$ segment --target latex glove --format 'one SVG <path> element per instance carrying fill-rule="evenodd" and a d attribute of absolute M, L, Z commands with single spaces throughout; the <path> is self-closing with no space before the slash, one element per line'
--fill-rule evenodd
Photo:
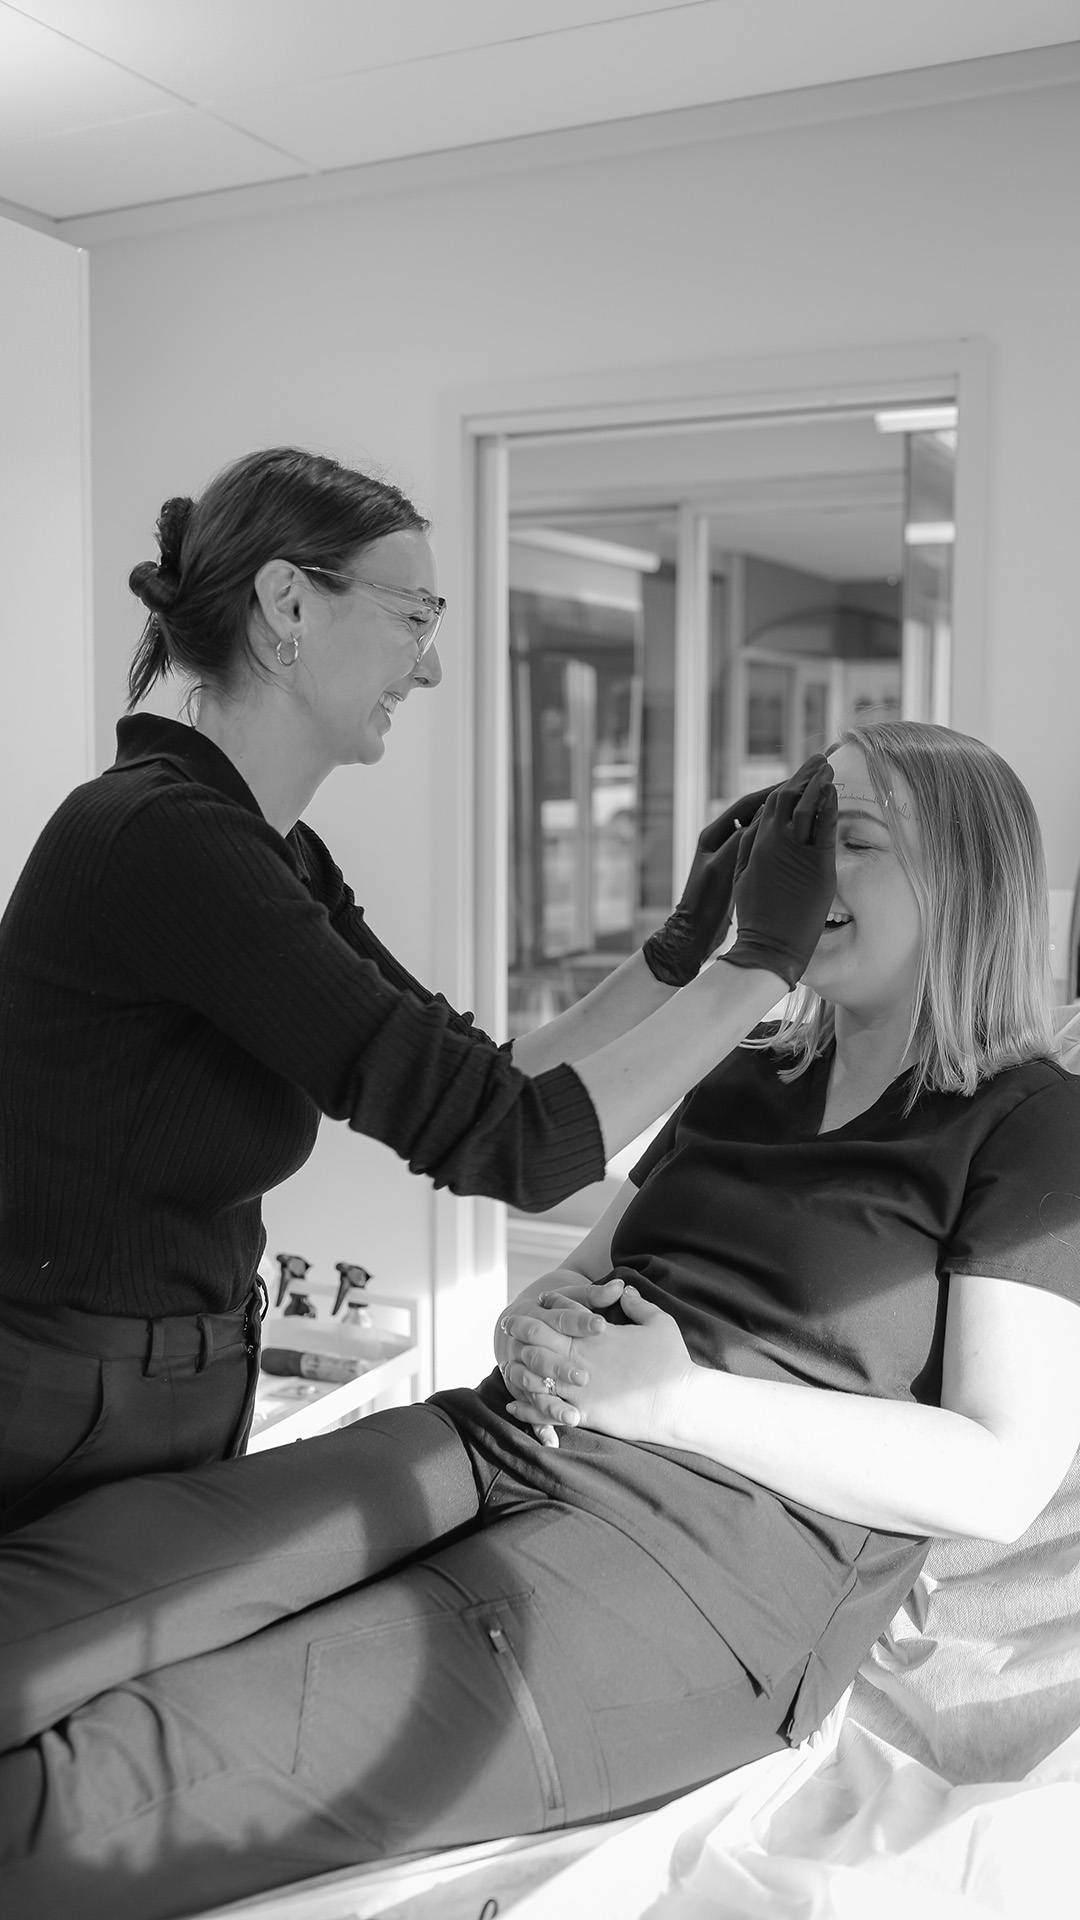
<path fill-rule="evenodd" d="M 835 896 L 835 853 L 837 806 L 832 767 L 824 757 L 816 754 L 768 797 L 756 822 L 741 836 L 734 880 L 734 895 L 738 926 L 736 943 L 721 958 L 728 963 L 776 972 L 793 988 L 808 964 Z"/>
<path fill-rule="evenodd" d="M 574 1343 L 605 1327 L 600 1313 L 620 1298 L 624 1283 L 616 1275 L 600 1282 L 590 1282 L 558 1269 L 550 1276 L 553 1286 L 537 1297 L 531 1287 L 505 1310 L 498 1323 L 495 1340 L 496 1360 L 508 1390 L 531 1409 L 528 1423 L 537 1428 L 537 1437 L 547 1446 L 558 1447 L 556 1424 L 576 1425 L 578 1411 L 565 1396 L 568 1387 L 587 1385 L 588 1371 L 572 1354 Z M 554 1381 L 554 1391 L 544 1383 Z"/>
<path fill-rule="evenodd" d="M 624 1324 L 603 1323 L 600 1331 L 573 1340 L 567 1357 L 572 1368 L 587 1373 L 585 1384 L 569 1383 L 561 1390 L 576 1418 L 563 1424 L 580 1424 L 637 1443 L 669 1444 L 677 1427 L 678 1409 L 695 1369 L 676 1319 L 637 1292 L 633 1286 L 625 1286 L 620 1299 Z M 544 1419 L 542 1381 L 526 1363 L 523 1376 L 529 1397 L 518 1396 L 509 1410 L 521 1423 L 537 1425 Z"/>
<path fill-rule="evenodd" d="M 677 987 L 688 983 L 725 937 L 732 917 L 732 891 L 739 841 L 739 830 L 751 822 L 772 789 L 765 788 L 739 798 L 702 831 L 683 895 L 666 923 L 643 943 L 642 952 L 651 971 L 662 983 Z"/>

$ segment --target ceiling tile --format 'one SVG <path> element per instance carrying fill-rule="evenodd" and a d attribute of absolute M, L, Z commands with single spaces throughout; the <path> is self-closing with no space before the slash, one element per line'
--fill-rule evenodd
<path fill-rule="evenodd" d="M 1024 0 L 1028 29 L 1018 28 L 1019 8 L 1007 0 L 982 0 L 983 31 L 962 33 L 941 0 L 906 0 L 905 7 L 861 9 L 849 0 L 707 0 L 703 3 L 485 47 L 259 94 L 218 96 L 212 105 L 225 119 L 302 154 L 312 166 L 325 169 L 752 95 L 811 86 L 927 62 L 964 57 L 972 37 L 986 53 L 1029 42 L 1032 33 L 1071 17 L 1080 32 L 1080 0 Z M 820 27 L 844 19 L 850 30 L 842 42 Z"/>
<path fill-rule="evenodd" d="M 170 96 L 159 88 L 36 24 L 4 5 L 0 9 L 0 144 L 148 113 L 174 104 Z"/>
<path fill-rule="evenodd" d="M 312 80 L 585 25 L 619 17 L 681 9 L 687 0 L 152 0 L 11 0 L 23 12 L 200 105 L 215 97 L 297 85 Z"/>
<path fill-rule="evenodd" d="M 8 155 L 0 193 L 35 210 L 69 214 L 123 207 L 261 181 L 643 115 L 1080 40 L 1080 0 L 775 0 L 0 0 L 0 152 Z M 98 129 L 95 142 L 75 138 L 79 128 Z M 139 129 L 126 137 L 116 129 L 128 120 Z"/>
<path fill-rule="evenodd" d="M 0 199 L 54 218 L 65 218 L 135 204 L 144 204 L 256 182 L 296 177 L 306 171 L 301 163 L 186 107 L 0 148 Z"/>

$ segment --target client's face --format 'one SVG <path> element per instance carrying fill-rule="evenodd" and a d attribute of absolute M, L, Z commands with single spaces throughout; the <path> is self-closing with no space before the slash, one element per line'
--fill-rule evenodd
<path fill-rule="evenodd" d="M 875 798 L 863 754 L 847 744 L 830 755 L 838 796 L 837 879 L 833 912 L 802 979 L 829 1002 L 858 1012 L 883 1014 L 910 1006 L 922 940 L 921 918 L 917 899 L 893 846 L 884 810 Z M 910 795 L 904 782 L 897 776 L 889 797 L 889 817 L 915 858 L 918 853 L 918 834 Z"/>

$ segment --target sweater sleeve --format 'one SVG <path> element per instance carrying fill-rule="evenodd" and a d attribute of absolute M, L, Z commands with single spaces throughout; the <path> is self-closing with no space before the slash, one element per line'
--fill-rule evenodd
<path fill-rule="evenodd" d="M 305 822 L 299 822 L 292 835 L 316 898 L 326 906 L 332 927 L 359 956 L 373 962 L 384 979 L 392 986 L 410 991 L 425 1004 L 436 1003 L 446 1008 L 451 1026 L 485 1039 L 471 1012 L 456 1012 L 442 994 L 433 992 L 417 980 L 377 937 L 325 844 Z M 510 1052 L 508 1041 L 501 1050 Z"/>
<path fill-rule="evenodd" d="M 364 957 L 334 926 L 328 908 L 305 886 L 287 857 L 281 838 L 265 821 L 203 787 L 157 790 L 116 833 L 95 892 L 95 934 L 104 968 L 142 997 L 178 1002 L 213 1024 L 267 1067 L 306 1091 L 322 1111 L 385 1143 L 439 1187 L 501 1199 L 528 1211 L 542 1210 L 604 1174 L 603 1140 L 592 1100 L 572 1067 L 564 1064 L 532 1080 L 441 1000 L 389 982 L 375 958 Z"/>

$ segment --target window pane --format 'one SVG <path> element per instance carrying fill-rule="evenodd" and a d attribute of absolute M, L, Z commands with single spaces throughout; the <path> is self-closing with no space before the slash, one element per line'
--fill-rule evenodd
<path fill-rule="evenodd" d="M 655 563 L 654 573 L 583 565 L 559 553 L 516 552 L 512 541 L 510 608 L 512 773 L 511 804 L 509 1032 L 519 1036 L 573 1003 L 638 947 L 643 937 L 670 911 L 674 692 L 674 570 Z"/>

